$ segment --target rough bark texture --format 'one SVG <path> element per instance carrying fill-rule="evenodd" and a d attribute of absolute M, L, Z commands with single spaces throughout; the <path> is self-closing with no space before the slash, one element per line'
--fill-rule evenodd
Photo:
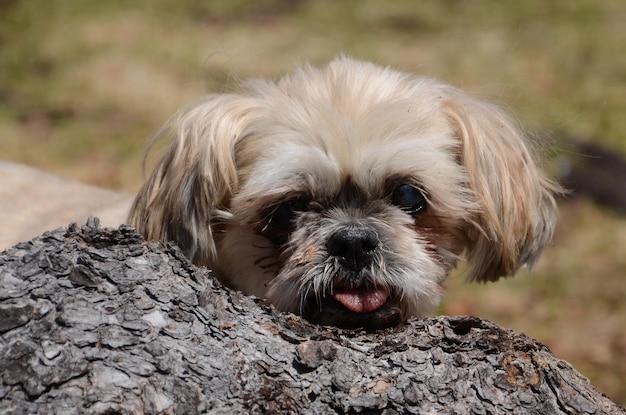
<path fill-rule="evenodd" d="M 144 242 L 130 227 L 112 231 L 97 229 L 93 224 L 80 228 L 72 224 L 68 230 L 56 230 L 0 254 L 0 414 L 76 414 L 319 413 L 448 413 L 625 414 L 623 410 L 592 388 L 589 381 L 535 340 L 474 317 L 416 319 L 393 329 L 375 333 L 347 331 L 311 325 L 295 316 L 278 313 L 254 299 L 221 287 L 206 269 L 195 267 L 172 245 Z"/>

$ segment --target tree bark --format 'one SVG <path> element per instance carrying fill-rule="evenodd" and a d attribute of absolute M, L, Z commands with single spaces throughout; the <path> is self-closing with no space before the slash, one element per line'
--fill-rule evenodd
<path fill-rule="evenodd" d="M 473 317 L 415 319 L 392 329 L 371 333 L 316 326 L 296 316 L 280 313 L 258 300 L 220 286 L 206 269 L 192 265 L 174 245 L 145 241 L 130 228 L 123 226 L 116 230 L 101 230 L 93 220 L 87 226 L 56 230 L 0 253 L 0 414 L 80 414 L 323 413 L 560 414 L 622 414 L 626 412 L 597 391 L 567 363 L 554 357 L 544 345 L 525 336 Z"/>

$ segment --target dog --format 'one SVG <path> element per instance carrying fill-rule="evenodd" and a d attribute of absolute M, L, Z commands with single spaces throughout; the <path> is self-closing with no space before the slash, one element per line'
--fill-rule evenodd
<path fill-rule="evenodd" d="M 211 268 L 225 285 L 265 299 L 279 310 L 299 314 L 313 323 L 349 328 L 381 329 L 427 313 L 440 302 L 443 281 L 464 254 L 469 264 L 468 280 L 491 281 L 515 274 L 523 265 L 532 266 L 552 236 L 557 214 L 555 198 L 561 190 L 539 167 L 530 141 L 511 118 L 495 106 L 438 81 L 339 56 L 323 68 L 303 66 L 278 81 L 254 80 L 244 83 L 242 92 L 212 95 L 178 113 L 162 131 L 172 140 L 133 202 L 128 220 L 148 239 L 176 242 L 193 262 Z"/>

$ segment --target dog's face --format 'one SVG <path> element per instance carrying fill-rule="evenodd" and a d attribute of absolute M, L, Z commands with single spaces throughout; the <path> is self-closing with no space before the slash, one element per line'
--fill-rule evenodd
<path fill-rule="evenodd" d="M 486 281 L 515 273 L 523 264 L 532 264 L 551 236 L 555 219 L 554 193 L 559 189 L 540 172 L 532 158 L 525 138 L 499 110 L 448 86 L 342 57 L 321 70 L 306 67 L 276 83 L 259 80 L 248 84 L 245 93 L 213 96 L 183 113 L 170 125 L 175 139 L 135 201 L 129 220 L 148 238 L 174 240 L 197 263 L 211 267 L 226 285 L 267 299 L 279 309 L 299 314 L 314 322 L 350 328 L 363 327 L 372 329 L 390 326 L 412 316 L 425 314 L 439 302 L 442 282 L 464 252 L 471 264 L 470 279 Z"/>

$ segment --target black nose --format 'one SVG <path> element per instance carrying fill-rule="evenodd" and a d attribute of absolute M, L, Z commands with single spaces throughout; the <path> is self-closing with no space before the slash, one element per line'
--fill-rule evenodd
<path fill-rule="evenodd" d="M 358 271 L 367 266 L 371 263 L 372 254 L 379 244 L 378 236 L 373 232 L 367 229 L 359 227 L 347 227 L 331 235 L 326 244 L 327 253 L 332 256 L 337 257 L 342 265 L 354 271 Z"/>

